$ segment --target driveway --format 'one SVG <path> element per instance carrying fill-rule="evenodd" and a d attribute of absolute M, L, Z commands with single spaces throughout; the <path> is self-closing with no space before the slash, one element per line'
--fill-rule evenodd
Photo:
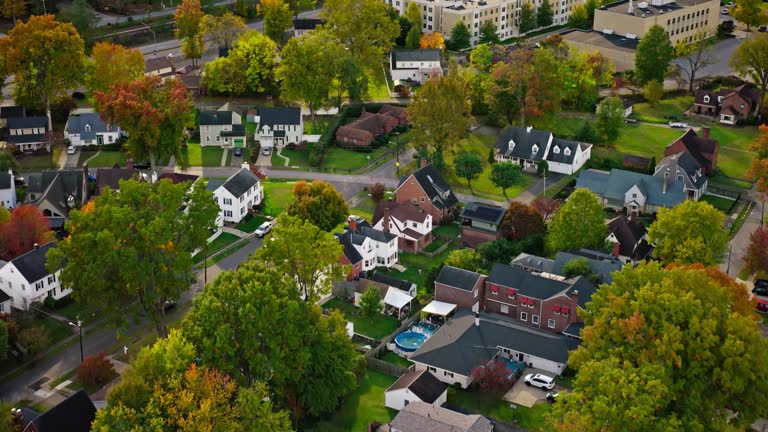
<path fill-rule="evenodd" d="M 532 368 L 526 368 L 520 378 L 515 384 L 503 397 L 503 399 L 512 403 L 530 408 L 538 402 L 546 401 L 547 390 L 543 390 L 536 387 L 526 385 L 523 379 L 526 375 L 540 373 L 548 376 L 552 376 L 552 374 L 543 370 Z M 555 389 L 559 388 L 556 384 Z"/>
<path fill-rule="evenodd" d="M 725 257 L 724 261 L 720 266 L 720 270 L 727 272 L 729 276 L 737 277 L 741 271 L 744 265 L 744 257 L 750 241 L 750 236 L 760 225 L 761 215 L 764 207 L 758 201 L 750 213 L 745 220 L 743 225 L 730 242 L 730 254 Z"/>

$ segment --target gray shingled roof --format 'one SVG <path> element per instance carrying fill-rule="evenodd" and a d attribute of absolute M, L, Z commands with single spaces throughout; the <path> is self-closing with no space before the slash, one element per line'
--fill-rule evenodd
<path fill-rule="evenodd" d="M 686 186 L 695 189 L 700 189 L 708 179 L 703 173 L 701 166 L 694 156 L 687 152 L 681 152 L 665 157 L 659 162 L 655 168 L 654 176 L 659 177 L 663 177 L 664 173 L 669 172 L 670 178 L 677 178 L 677 174 L 684 175 Z"/>
<path fill-rule="evenodd" d="M 7 172 L 0 172 L 0 190 L 9 189 L 10 189 L 13 181 L 13 175 Z"/>
<path fill-rule="evenodd" d="M 549 141 L 552 136 L 551 132 L 538 130 L 531 127 L 529 128 L 511 126 L 502 132 L 497 140 L 496 147 L 504 156 L 537 161 L 543 159 Z M 533 148 L 534 144 L 538 147 L 538 151 L 534 153 Z M 514 141 L 514 147 L 510 149 L 510 141 Z"/>
<path fill-rule="evenodd" d="M 581 172 L 577 179 L 576 188 L 585 188 L 600 196 L 625 203 L 625 193 L 636 184 L 646 196 L 646 204 L 668 207 L 672 207 L 686 200 L 687 196 L 684 190 L 684 183 L 670 177 L 666 192 L 663 191 L 664 178 L 656 177 L 645 174 L 615 169 L 609 173 L 590 169 Z"/>
<path fill-rule="evenodd" d="M 35 430 L 39 432 L 64 431 L 69 432 L 89 432 L 91 429 L 91 425 L 96 415 L 96 408 L 85 390 L 80 390 L 74 394 L 47 411 L 41 414 L 30 422 L 35 427 L 30 430 Z"/>
<path fill-rule="evenodd" d="M 590 144 L 581 143 L 574 141 L 557 138 L 553 138 L 553 141 L 546 158 L 547 161 L 566 164 L 572 164 L 580 146 L 583 148 L 591 146 Z M 565 149 L 570 150 L 567 155 Z M 556 154 L 555 150 L 559 150 Z"/>
<path fill-rule="evenodd" d="M 475 202 L 468 202 L 460 214 L 460 217 L 494 224 L 498 226 L 504 217 L 506 211 L 504 208 Z"/>
<path fill-rule="evenodd" d="M 426 369 L 421 371 L 414 371 L 405 373 L 394 383 L 387 389 L 387 392 L 404 389 L 408 389 L 418 397 L 422 401 L 430 404 L 436 401 L 448 388 L 448 384 L 444 383 L 439 380 Z"/>
<path fill-rule="evenodd" d="M 294 24 L 294 29 L 299 30 L 314 30 L 318 26 L 319 26 L 325 23 L 322 19 L 302 18 L 297 18 L 293 20 Z"/>
<path fill-rule="evenodd" d="M 73 134 L 79 134 L 83 136 L 87 135 L 95 137 L 96 133 L 110 132 L 107 124 L 98 113 L 81 113 L 79 114 L 70 114 L 66 126 L 66 132 Z M 86 125 L 90 126 L 90 131 L 86 131 Z"/>
<path fill-rule="evenodd" d="M 493 423 L 487 418 L 481 415 L 474 414 L 470 415 L 454 411 L 422 402 L 417 401 L 406 405 L 389 424 L 389 428 L 384 431 L 395 430 L 402 432 L 485 432 L 493 430 Z"/>
<path fill-rule="evenodd" d="M 258 107 L 259 119 L 259 123 L 258 127 L 261 128 L 266 125 L 273 129 L 275 125 L 299 125 L 301 122 L 301 108 L 297 107 Z"/>
<path fill-rule="evenodd" d="M 246 193 L 250 188 L 259 183 L 259 177 L 254 174 L 248 169 L 243 168 L 228 179 L 222 186 L 234 196 L 239 197 Z"/>
<path fill-rule="evenodd" d="M 393 66 L 395 66 L 397 62 L 429 62 L 440 61 L 442 53 L 440 49 L 393 49 L 391 52 L 393 62 Z"/>
<path fill-rule="evenodd" d="M 232 125 L 233 119 L 233 111 L 200 111 L 199 116 L 199 125 Z"/>
<path fill-rule="evenodd" d="M 404 291 L 409 291 L 412 285 L 414 285 L 412 282 L 403 280 L 386 274 L 378 271 L 372 274 L 368 275 L 368 279 L 394 287 Z"/>
<path fill-rule="evenodd" d="M 46 268 L 46 252 L 52 248 L 56 248 L 57 246 L 54 242 L 50 242 L 17 257 L 10 261 L 19 271 L 26 280 L 31 284 L 50 274 L 50 273 Z"/>
<path fill-rule="evenodd" d="M 352 237 L 352 233 L 350 231 L 346 231 L 341 234 L 336 234 L 337 239 L 343 247 L 343 253 L 352 264 L 356 264 L 362 260 L 362 256 L 360 254 L 354 246 Z"/>
<path fill-rule="evenodd" d="M 415 179 L 435 206 L 440 209 L 450 208 L 458 204 L 459 202 L 447 183 L 435 167 L 431 164 L 428 164 L 412 174 Z M 398 187 L 399 188 L 410 176 L 404 176 L 400 181 Z"/>
<path fill-rule="evenodd" d="M 462 269 L 446 265 L 443 267 L 435 280 L 435 283 L 440 283 L 451 287 L 468 291 L 472 291 L 472 290 L 482 276 L 480 273 L 478 273 Z"/>
<path fill-rule="evenodd" d="M 28 117 L 11 117 L 7 119 L 7 129 L 28 128 L 43 128 L 47 129 L 48 122 L 47 117 L 43 116 L 32 116 Z"/>
<path fill-rule="evenodd" d="M 619 271 L 623 268 L 623 263 L 617 258 L 608 254 L 603 254 L 599 252 L 582 249 L 583 250 L 572 252 L 557 252 L 553 268 L 553 273 L 562 275 L 564 266 L 569 262 L 579 258 L 586 258 L 589 264 L 591 272 L 599 277 L 602 282 L 610 284 L 612 281 L 612 273 Z"/>
<path fill-rule="evenodd" d="M 488 277 L 487 282 L 517 289 L 519 294 L 528 297 L 544 300 L 567 290 L 572 284 L 564 281 L 559 281 L 535 275 L 527 271 L 499 263 L 494 264 Z"/>

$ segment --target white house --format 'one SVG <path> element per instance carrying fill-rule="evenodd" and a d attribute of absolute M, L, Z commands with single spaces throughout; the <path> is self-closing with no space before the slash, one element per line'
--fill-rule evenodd
<path fill-rule="evenodd" d="M 52 275 L 46 268 L 46 253 L 51 249 L 57 247 L 55 243 L 50 242 L 42 246 L 37 246 L 32 250 L 6 263 L 0 270 L 0 287 L 12 298 L 11 303 L 14 308 L 28 310 L 33 302 L 44 301 L 46 297 L 52 297 L 57 300 L 70 294 L 72 290 L 61 287 L 58 278 L 60 270 Z"/>
<path fill-rule="evenodd" d="M 12 300 L 11 296 L 6 293 L 4 289 L 0 289 L 0 314 L 10 314 L 11 312 Z M 5 265 L 6 262 L 0 260 L 0 265 Z"/>
<path fill-rule="evenodd" d="M 439 49 L 393 49 L 390 54 L 390 70 L 391 76 L 394 81 L 415 81 L 423 84 L 430 76 L 435 75 L 442 76 L 442 68 L 441 63 L 442 51 Z"/>
<path fill-rule="evenodd" d="M 226 104 L 216 111 L 200 111 L 199 116 L 199 126 L 201 146 L 217 146 L 229 148 L 236 147 L 245 147 L 246 143 L 246 130 L 240 114 L 227 109 L 230 107 Z"/>
<path fill-rule="evenodd" d="M 215 198 L 222 212 L 224 222 L 239 223 L 246 214 L 253 206 L 261 203 L 264 197 L 263 192 L 259 177 L 252 173 L 248 164 L 244 163 L 241 170 L 232 175 L 224 182 L 217 182 L 213 180 L 209 180 L 207 189 L 212 191 Z"/>
<path fill-rule="evenodd" d="M 257 129 L 255 133 L 255 138 L 260 144 L 262 148 L 267 147 L 275 147 L 280 148 L 287 144 L 298 144 L 302 142 L 304 132 L 301 108 L 297 107 L 258 107 L 258 116 L 254 119 L 257 124 Z"/>
<path fill-rule="evenodd" d="M 389 268 L 398 262 L 398 249 L 397 236 L 371 227 L 364 219 L 351 216 L 348 220 L 348 230 L 352 244 L 363 259 L 363 271 L 368 271 L 378 267 L 385 267 Z"/>
<path fill-rule="evenodd" d="M 0 205 L 8 209 L 12 209 L 16 207 L 17 201 L 17 196 L 16 192 L 13 172 L 10 168 L 7 173 L 0 173 Z"/>
<path fill-rule="evenodd" d="M 70 141 L 71 145 L 76 146 L 113 144 L 125 133 L 119 127 L 107 123 L 101 118 L 100 114 L 93 112 L 70 113 L 64 129 L 64 137 Z"/>
<path fill-rule="evenodd" d="M 431 214 L 410 203 L 397 203 L 389 201 L 378 204 L 373 220 L 373 228 L 385 232 L 391 233 L 399 238 L 399 249 L 410 252 L 418 252 L 431 243 L 432 239 L 433 219 Z"/>
<path fill-rule="evenodd" d="M 6 119 L 7 131 L 5 139 L 6 142 L 14 145 L 17 151 L 33 151 L 46 147 L 48 124 L 48 119 L 44 116 L 25 116 L 23 117 L 10 117 Z"/>
<path fill-rule="evenodd" d="M 510 126 L 497 139 L 495 161 L 509 161 L 520 164 L 526 170 L 535 171 L 540 162 L 546 161 L 551 172 L 569 175 L 573 174 L 581 168 L 591 156 L 592 144 L 566 140 L 554 137 L 551 132 L 536 130 L 531 126 L 525 128 Z"/>
<path fill-rule="evenodd" d="M 447 393 L 448 385 L 440 381 L 428 371 L 423 370 L 421 371 L 412 371 L 404 374 L 385 391 L 385 406 L 399 411 L 409 404 L 415 402 L 423 402 L 438 407 L 443 405 L 447 400 Z"/>

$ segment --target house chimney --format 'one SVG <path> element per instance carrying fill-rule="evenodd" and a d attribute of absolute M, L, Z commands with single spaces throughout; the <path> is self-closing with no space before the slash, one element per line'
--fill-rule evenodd
<path fill-rule="evenodd" d="M 705 138 L 709 139 L 710 137 L 710 127 L 702 127 L 701 129 L 702 133 L 702 137 Z"/>
<path fill-rule="evenodd" d="M 427 164 L 429 162 L 425 159 L 423 157 L 420 161 L 420 168 L 424 168 Z"/>
<path fill-rule="evenodd" d="M 475 326 L 479 326 L 480 325 L 480 321 L 479 312 L 476 312 L 475 315 Z"/>
<path fill-rule="evenodd" d="M 389 233 L 390 229 L 389 224 L 391 223 L 390 208 L 388 207 L 384 207 L 384 215 L 382 219 L 383 223 L 383 230 L 385 233 Z"/>
<path fill-rule="evenodd" d="M 38 243 L 34 243 L 33 248 L 35 250 L 39 249 L 39 245 Z"/>
<path fill-rule="evenodd" d="M 620 254 L 620 243 L 614 243 L 612 254 L 614 257 L 618 257 Z"/>
<path fill-rule="evenodd" d="M 579 290 L 573 290 L 570 296 L 574 303 L 578 303 Z"/>
<path fill-rule="evenodd" d="M 84 163 L 82 167 L 83 171 L 83 175 L 82 194 L 82 203 L 86 203 L 89 198 L 89 169 L 87 163 Z"/>
<path fill-rule="evenodd" d="M 132 158 L 128 158 L 126 161 L 126 168 L 131 170 L 134 169 L 133 160 Z"/>
<path fill-rule="evenodd" d="M 250 166 L 248 162 L 243 162 L 241 167 L 245 169 L 250 171 Z"/>
<path fill-rule="evenodd" d="M 669 178 L 668 173 L 665 173 L 663 185 L 662 192 L 664 194 L 666 193 L 668 186 Z"/>
<path fill-rule="evenodd" d="M 355 232 L 357 231 L 357 222 L 356 218 L 352 217 L 349 217 L 348 220 L 348 226 L 350 231 Z"/>

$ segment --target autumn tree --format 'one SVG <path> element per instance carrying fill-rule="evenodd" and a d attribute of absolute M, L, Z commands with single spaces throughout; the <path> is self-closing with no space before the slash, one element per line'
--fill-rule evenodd
<path fill-rule="evenodd" d="M 761 33 L 744 40 L 737 48 L 731 57 L 730 64 L 738 74 L 747 77 L 756 85 L 760 92 L 760 98 L 758 101 L 758 111 L 762 108 L 764 99 L 768 88 L 768 34 Z"/>
<path fill-rule="evenodd" d="M 562 203 L 561 201 L 542 195 L 533 200 L 530 206 L 535 209 L 541 215 L 545 222 L 549 221 L 550 217 L 557 211 Z"/>
<path fill-rule="evenodd" d="M 75 27 L 82 38 L 87 42 L 91 41 L 93 32 L 98 25 L 99 19 L 93 7 L 85 0 L 74 0 L 71 5 L 63 6 L 59 14 L 59 19 L 64 22 L 69 22 Z"/>
<path fill-rule="evenodd" d="M 521 240 L 529 236 L 544 233 L 545 229 L 544 221 L 540 214 L 533 208 L 529 205 L 518 202 L 511 202 L 508 207 L 499 228 L 503 235 L 510 240 L 515 241 Z"/>
<path fill-rule="evenodd" d="M 586 63 L 592 73 L 592 77 L 595 84 L 595 93 L 596 97 L 599 96 L 600 87 L 604 85 L 609 85 L 612 81 L 615 70 L 612 62 L 599 51 L 594 51 L 594 52 L 587 54 Z"/>
<path fill-rule="evenodd" d="M 368 188 L 369 195 L 370 195 L 372 200 L 376 203 L 378 203 L 384 199 L 386 191 L 386 186 L 382 183 L 378 182 Z"/>
<path fill-rule="evenodd" d="M 596 125 L 597 129 L 602 136 L 603 142 L 609 143 L 613 143 L 619 136 L 624 123 L 624 106 L 622 101 L 616 97 L 609 97 L 599 103 L 596 112 Z"/>
<path fill-rule="evenodd" d="M 281 0 L 261 0 L 261 6 L 263 13 L 264 34 L 277 43 L 281 43 L 285 37 L 286 31 L 293 25 L 292 14 L 288 4 Z"/>
<path fill-rule="evenodd" d="M 3 0 L 2 9 L 2 14 L 4 18 L 13 18 L 13 25 L 15 28 L 17 17 L 25 16 L 27 9 L 27 2 L 24 0 Z"/>
<path fill-rule="evenodd" d="M 687 42 L 682 41 L 677 43 L 674 48 L 674 57 L 685 60 L 685 65 L 680 68 L 687 78 L 689 91 L 693 96 L 696 78 L 699 71 L 708 66 L 714 63 L 715 60 L 707 40 L 707 32 L 701 32 L 696 35 L 693 41 Z"/>
<path fill-rule="evenodd" d="M 144 71 L 145 65 L 144 58 L 140 50 L 136 49 L 127 48 L 121 45 L 108 42 L 96 42 L 92 49 L 89 67 L 89 77 L 90 89 L 94 91 L 109 92 L 114 84 L 120 82 L 129 82 L 137 80 L 144 76 Z"/>
<path fill-rule="evenodd" d="M 510 375 L 506 362 L 500 359 L 494 359 L 484 365 L 478 366 L 473 369 L 470 374 L 472 378 L 472 384 L 478 387 L 485 392 L 496 392 L 503 393 L 511 388 L 515 381 Z"/>
<path fill-rule="evenodd" d="M 589 30 L 592 26 L 592 22 L 590 18 L 587 10 L 583 4 L 576 4 L 572 9 L 568 19 L 568 23 L 570 27 L 579 28 L 585 30 Z"/>
<path fill-rule="evenodd" d="M 181 81 L 172 80 L 164 81 L 158 76 L 148 76 L 135 81 L 114 83 L 109 92 L 95 91 L 94 95 L 97 109 L 103 119 L 112 124 L 117 124 L 128 134 L 127 147 L 134 159 L 149 158 L 152 170 L 156 171 L 156 162 L 158 158 L 180 157 L 181 142 L 186 130 L 194 125 L 193 98 Z"/>
<path fill-rule="evenodd" d="M 479 32 L 480 38 L 479 40 L 480 44 L 488 44 L 492 45 L 500 43 L 500 40 L 497 33 L 497 27 L 495 23 L 491 20 L 486 20 L 480 25 Z"/>
<path fill-rule="evenodd" d="M 768 126 L 762 125 L 758 127 L 759 133 L 752 144 L 749 149 L 755 155 L 752 160 L 750 167 L 747 172 L 747 177 L 756 182 L 757 190 L 763 194 L 763 200 L 768 196 Z"/>
<path fill-rule="evenodd" d="M 674 49 L 670 41 L 669 36 L 664 28 L 658 25 L 653 25 L 641 39 L 636 50 L 635 61 L 635 68 L 640 82 L 644 84 L 650 81 L 654 81 L 663 82 L 669 65 L 674 56 Z"/>
<path fill-rule="evenodd" d="M 78 380 L 83 383 L 90 386 L 95 386 L 102 387 L 118 375 L 111 360 L 106 358 L 105 352 L 100 352 L 96 355 L 91 355 L 85 358 L 78 368 L 77 373 Z"/>
<path fill-rule="evenodd" d="M 419 49 L 436 49 L 445 50 L 445 43 L 442 34 L 439 32 L 434 32 L 432 33 L 426 33 L 421 35 L 419 42 Z"/>
<path fill-rule="evenodd" d="M 81 83 L 86 63 L 84 51 L 84 42 L 72 24 L 57 22 L 53 15 L 31 16 L 28 21 L 18 23 L 3 40 L 0 48 L 5 54 L 5 72 L 15 75 L 14 98 L 18 104 L 45 109 L 48 120 L 48 128 L 52 131 L 51 105 L 54 101 Z"/>
<path fill-rule="evenodd" d="M 721 262 L 728 245 L 728 233 L 723 227 L 725 215 L 707 202 L 687 200 L 670 209 L 664 207 L 658 211 L 656 220 L 648 229 L 649 242 L 655 245 L 654 256 L 666 264 L 678 260 L 685 264 L 700 263 L 707 266 L 716 265 Z"/>
<path fill-rule="evenodd" d="M 529 32 L 537 27 L 537 21 L 536 12 L 535 8 L 532 3 L 527 1 L 522 4 L 522 6 L 520 10 L 519 31 L 522 34 Z"/>
<path fill-rule="evenodd" d="M 382 312 L 382 300 L 378 289 L 373 286 L 369 286 L 367 290 L 362 295 L 360 299 L 360 311 L 364 316 L 373 317 Z"/>
<path fill-rule="evenodd" d="M 220 50 L 228 52 L 232 47 L 237 38 L 249 29 L 242 18 L 229 12 L 219 15 L 204 15 L 201 21 L 201 30 L 203 34 L 203 40 L 208 43 L 215 46 Z"/>
<path fill-rule="evenodd" d="M 491 67 L 493 63 L 493 52 L 488 44 L 480 44 L 473 49 L 470 53 L 470 64 L 479 71 L 485 72 L 489 72 Z"/>
<path fill-rule="evenodd" d="M 471 35 L 466 25 L 463 21 L 458 21 L 454 26 L 451 31 L 450 41 L 453 48 L 457 50 L 465 49 L 470 47 L 471 43 Z"/>
<path fill-rule="evenodd" d="M 736 0 L 736 4 L 731 6 L 729 9 L 730 15 L 736 20 L 746 25 L 747 27 L 746 31 L 750 32 L 751 27 L 756 27 L 768 23 L 768 14 L 762 9 L 762 0 Z"/>
<path fill-rule="evenodd" d="M 548 226 L 547 243 L 552 251 L 563 251 L 586 248 L 600 247 L 604 245 L 608 232 L 604 218 L 603 208 L 595 195 L 587 189 L 578 189 L 570 195 L 567 202 L 557 210 Z"/>
<path fill-rule="evenodd" d="M 554 14 L 552 5 L 549 0 L 543 0 L 537 11 L 536 19 L 538 27 L 547 27 L 553 24 Z"/>
<path fill-rule="evenodd" d="M 182 0 L 181 4 L 178 6 L 174 15 L 175 25 L 175 36 L 182 41 L 182 52 L 185 57 L 192 60 L 193 67 L 197 65 L 197 59 L 202 58 L 203 48 L 203 42 L 202 37 L 203 33 L 201 23 L 204 16 L 200 0 Z"/>
<path fill-rule="evenodd" d="M 502 189 L 503 195 L 507 197 L 505 190 L 519 183 L 523 177 L 521 165 L 510 162 L 496 162 L 491 166 L 490 181 L 496 186 Z"/>
<path fill-rule="evenodd" d="M 745 253 L 744 260 L 744 269 L 750 274 L 754 274 L 762 272 L 768 272 L 768 230 L 766 230 L 762 227 L 758 227 L 750 236 L 750 240 Z"/>
<path fill-rule="evenodd" d="M 7 262 L 32 250 L 35 245 L 43 245 L 56 239 L 50 228 L 49 220 L 43 216 L 41 212 L 35 205 L 27 204 L 21 204 L 11 211 L 8 222 L 0 224 L 0 257 Z"/>
<path fill-rule="evenodd" d="M 137 301 L 142 309 L 153 322 L 160 337 L 167 336 L 164 305 L 167 300 L 174 300 L 195 281 L 193 253 L 205 246 L 215 224 L 219 209 L 211 193 L 205 189 L 204 182 L 174 184 L 165 180 L 153 183 L 130 180 L 120 182 L 119 192 L 108 188 L 83 209 L 71 211 L 67 228 L 71 235 L 59 243 L 59 247 L 48 251 L 47 258 L 48 270 L 52 272 L 63 267 L 60 278 L 62 285 L 72 287 L 74 298 L 82 304 L 92 306 L 106 313 L 114 323 L 124 324 L 126 319 L 125 300 Z"/>
<path fill-rule="evenodd" d="M 315 180 L 309 183 L 301 180 L 295 184 L 293 190 L 293 200 L 286 210 L 286 214 L 298 217 L 313 224 L 324 231 L 329 232 L 335 228 L 344 221 L 349 213 L 349 209 L 343 197 L 331 184 L 320 180 Z"/>
<path fill-rule="evenodd" d="M 587 305 L 589 313 L 579 312 L 585 323 L 580 347 L 569 355 L 569 366 L 577 370 L 572 393 L 562 394 L 549 417 L 550 426 L 556 431 L 587 431 L 621 432 L 697 430 L 742 430 L 761 417 L 768 402 L 768 372 L 763 365 L 768 361 L 768 343 L 761 336 L 747 292 L 742 286 L 718 270 L 697 266 L 664 268 L 656 262 L 614 273 L 612 284 L 600 287 Z"/>
<path fill-rule="evenodd" d="M 474 272 L 479 272 L 484 270 L 484 263 L 480 254 L 476 251 L 470 248 L 465 248 L 452 251 L 447 256 L 444 265 L 455 267 Z"/>
<path fill-rule="evenodd" d="M 456 176 L 466 180 L 469 188 L 471 191 L 471 181 L 478 178 L 483 171 L 482 160 L 478 154 L 469 152 L 463 152 L 456 157 L 454 161 L 454 169 Z"/>

